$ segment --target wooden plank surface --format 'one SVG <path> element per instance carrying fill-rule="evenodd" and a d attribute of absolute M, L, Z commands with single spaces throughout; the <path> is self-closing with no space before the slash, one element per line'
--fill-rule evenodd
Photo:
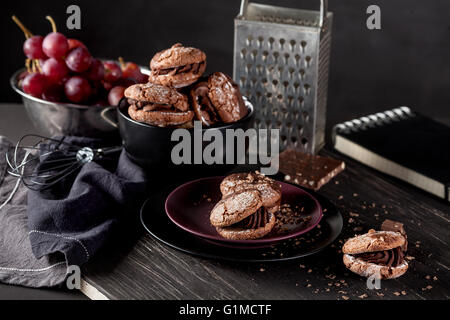
<path fill-rule="evenodd" d="M 214 261 L 191 256 L 167 247 L 140 230 L 124 234 L 121 240 L 127 242 L 122 245 L 115 246 L 112 252 L 105 251 L 84 269 L 84 280 L 109 299 L 387 299 L 450 299 L 449 254 L 449 207 L 447 203 L 415 188 L 380 174 L 345 157 L 347 169 L 319 191 L 340 209 L 344 219 L 343 232 L 334 244 L 318 254 L 294 261 L 258 264 Z M 342 263 L 341 247 L 344 240 L 356 234 L 365 232 L 371 228 L 378 229 L 385 218 L 404 222 L 409 242 L 408 254 L 411 258 L 409 271 L 400 278 L 381 282 L 381 290 L 368 290 L 365 279 L 348 271 Z M 344 157 L 328 151 L 322 153 L 339 158 Z"/>

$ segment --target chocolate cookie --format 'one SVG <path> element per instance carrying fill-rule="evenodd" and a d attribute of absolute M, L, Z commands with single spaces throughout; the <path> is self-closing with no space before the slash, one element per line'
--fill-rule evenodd
<path fill-rule="evenodd" d="M 149 82 L 177 88 L 185 87 L 197 81 L 201 77 L 205 70 L 206 66 L 206 57 L 205 53 L 198 49 L 190 47 L 184 47 L 179 42 L 170 48 L 157 53 L 152 59 L 150 63 L 151 72 L 149 78 Z"/>
<path fill-rule="evenodd" d="M 151 83 L 145 84 L 136 84 L 129 87 L 125 90 L 124 94 L 130 105 L 128 109 L 128 114 L 132 119 L 152 125 L 164 127 L 169 126 L 178 126 L 189 122 L 193 119 L 194 113 L 189 108 L 187 97 L 174 89 Z"/>
<path fill-rule="evenodd" d="M 228 227 L 216 227 L 217 232 L 223 237 L 228 239 L 237 240 L 247 240 L 260 238 L 268 234 L 273 228 L 275 224 L 276 219 L 274 214 L 267 211 L 267 209 L 263 207 L 260 207 L 257 212 L 251 215 L 238 223 Z"/>
<path fill-rule="evenodd" d="M 188 100 L 186 96 L 174 89 L 160 85 L 151 83 L 147 83 L 145 84 L 136 84 L 129 87 L 124 91 L 124 95 L 128 100 L 130 104 L 136 104 L 136 107 L 141 108 L 145 106 L 149 106 L 154 107 L 154 109 L 160 108 L 167 109 L 173 107 L 181 111 L 187 111 L 189 108 Z"/>
<path fill-rule="evenodd" d="M 234 193 L 221 199 L 213 208 L 210 215 L 210 221 L 213 226 L 218 227 L 226 227 L 235 224 L 253 214 L 261 207 L 262 203 L 259 192 L 256 190 L 245 190 L 243 191 Z"/>
<path fill-rule="evenodd" d="M 343 261 L 347 268 L 360 275 L 366 277 L 375 276 L 381 279 L 389 279 L 398 277 L 405 273 L 408 268 L 408 264 L 405 260 L 402 248 L 405 242 L 405 238 L 398 232 L 384 231 L 378 231 L 370 230 L 369 233 L 365 234 L 349 239 L 343 246 L 342 251 L 344 254 Z"/>
<path fill-rule="evenodd" d="M 224 196 L 247 189 L 255 189 L 259 191 L 263 206 L 273 213 L 277 212 L 279 209 L 281 198 L 281 185 L 274 180 L 258 172 L 252 173 L 236 173 L 228 176 L 220 183 L 220 189 L 223 196 Z"/>
<path fill-rule="evenodd" d="M 232 79 L 223 73 L 217 72 L 211 75 L 208 79 L 208 88 L 209 86 L 208 96 L 216 110 L 221 120 L 225 123 L 229 123 L 237 121 L 246 116 L 248 111 L 246 107 L 238 86 Z"/>
<path fill-rule="evenodd" d="M 170 109 L 153 109 L 153 107 L 138 108 L 135 104 L 131 104 L 128 109 L 129 116 L 133 119 L 140 122 L 144 122 L 151 125 L 163 127 L 176 126 L 182 125 L 189 122 L 194 118 L 194 114 L 191 110 L 183 111 L 179 111 L 172 108 Z"/>
<path fill-rule="evenodd" d="M 191 104 L 194 110 L 195 115 L 197 119 L 201 121 L 203 125 L 209 126 L 214 124 L 220 121 L 216 110 L 208 96 L 209 90 L 208 83 L 204 81 L 198 83 L 192 88 L 190 92 Z"/>

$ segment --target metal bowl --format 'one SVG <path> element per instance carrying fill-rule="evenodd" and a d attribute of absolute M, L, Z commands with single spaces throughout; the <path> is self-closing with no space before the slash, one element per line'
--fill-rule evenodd
<path fill-rule="evenodd" d="M 20 89 L 18 85 L 18 77 L 26 69 L 20 69 L 11 76 L 10 83 L 12 88 L 19 94 L 20 94 L 28 116 L 35 127 L 41 132 L 49 136 L 62 135 L 102 138 L 116 138 L 119 136 L 115 106 L 93 106 L 65 103 L 50 102 L 27 94 Z"/>

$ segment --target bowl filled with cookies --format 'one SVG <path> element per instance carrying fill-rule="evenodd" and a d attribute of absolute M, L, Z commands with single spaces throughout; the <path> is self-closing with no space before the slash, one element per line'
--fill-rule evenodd
<path fill-rule="evenodd" d="M 150 73 L 147 83 L 130 85 L 124 92 L 124 97 L 118 106 L 118 117 L 119 127 L 124 147 L 131 159 L 145 167 L 171 163 L 171 152 L 178 141 L 173 141 L 174 130 L 185 128 L 191 142 L 191 155 L 200 150 L 193 147 L 198 142 L 194 140 L 194 128 L 201 130 L 201 138 L 206 132 L 219 131 L 223 138 L 217 150 L 225 159 L 227 138 L 225 133 L 227 129 L 247 129 L 251 126 L 253 118 L 253 106 L 241 93 L 237 84 L 227 75 L 221 72 L 215 72 L 207 76 L 204 74 L 206 69 L 206 54 L 197 48 L 187 47 L 180 44 L 176 44 L 171 47 L 155 54 L 150 62 Z M 209 143 L 200 141 L 202 152 Z"/>

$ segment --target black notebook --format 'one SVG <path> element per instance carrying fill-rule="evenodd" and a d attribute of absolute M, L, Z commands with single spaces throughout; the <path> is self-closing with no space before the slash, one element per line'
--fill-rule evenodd
<path fill-rule="evenodd" d="M 400 179 L 440 197 L 450 201 L 450 127 L 414 112 L 407 106 L 398 108 L 356 119 L 336 125 L 333 130 L 333 141 L 335 149 L 371 167 Z"/>

